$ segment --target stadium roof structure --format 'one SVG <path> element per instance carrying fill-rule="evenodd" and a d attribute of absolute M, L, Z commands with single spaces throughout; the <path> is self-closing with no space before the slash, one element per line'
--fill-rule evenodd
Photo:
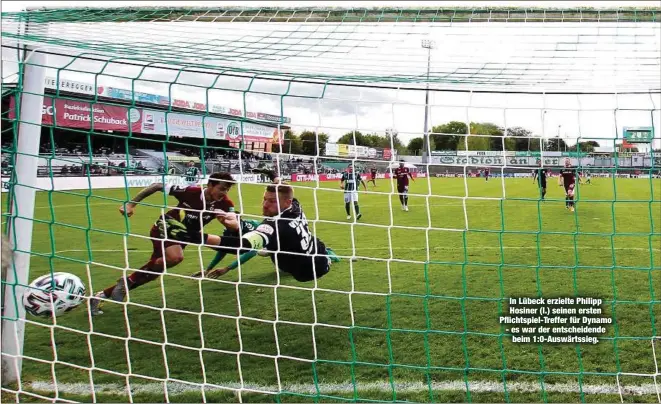
<path fill-rule="evenodd" d="M 29 43 L 54 56 L 67 56 L 96 65 L 110 61 L 144 69 L 157 66 L 177 74 L 182 72 L 243 78 L 261 78 L 289 83 L 287 95 L 295 95 L 294 83 L 365 85 L 404 89 L 420 89 L 429 84 L 432 89 L 451 89 L 479 91 L 588 92 L 658 92 L 661 88 L 661 8 L 584 9 L 470 8 L 202 8 L 162 7 L 158 8 L 90 8 L 44 9 L 2 14 L 2 46 L 7 50 Z M 28 20 L 32 23 L 29 33 L 20 27 Z M 211 78 L 199 86 L 207 88 L 215 84 Z M 428 41 L 435 46 L 422 47 L 420 41 Z"/>

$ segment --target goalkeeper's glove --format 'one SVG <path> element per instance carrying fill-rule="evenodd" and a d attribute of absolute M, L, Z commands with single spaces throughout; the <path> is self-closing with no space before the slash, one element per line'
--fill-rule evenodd
<path fill-rule="evenodd" d="M 161 217 L 156 224 L 158 228 L 160 237 L 165 238 L 171 239 L 179 241 L 190 241 L 190 239 L 187 228 L 184 224 L 177 220 L 169 217 Z"/>

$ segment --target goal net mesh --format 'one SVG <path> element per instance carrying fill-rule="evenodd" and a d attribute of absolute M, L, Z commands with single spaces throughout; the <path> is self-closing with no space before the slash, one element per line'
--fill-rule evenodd
<path fill-rule="evenodd" d="M 292 184 L 313 232 L 341 258 L 322 279 L 300 283 L 259 255 L 218 279 L 191 277 L 208 266 L 216 252 L 201 245 L 187 245 L 184 261 L 154 281 L 129 292 L 124 303 L 105 302 L 103 315 L 92 316 L 87 302 L 61 317 L 15 316 L 26 284 L 3 280 L 3 325 L 15 322 L 25 326 L 23 353 L 2 353 L 4 359 L 23 359 L 19 380 L 2 386 L 2 401 L 265 401 L 290 402 L 353 401 L 660 402 L 661 168 L 661 40 L 660 9 L 435 9 L 169 8 L 48 9 L 2 14 L 2 213 L 3 235 L 23 217 L 33 222 L 31 249 L 15 253 L 30 255 L 28 282 L 52 272 L 74 273 L 85 282 L 88 297 L 143 266 L 153 251 L 148 229 L 176 200 L 158 193 L 140 203 L 130 219 L 117 211 L 142 189 L 156 182 L 185 186 L 191 161 L 203 184 L 212 172 L 229 171 L 237 181 L 229 195 L 244 217 L 261 221 L 265 170 L 274 170 Z M 610 319 L 597 343 L 513 343 L 512 325 L 502 322 L 517 297 L 602 298 L 600 318 Z M 23 103 L 26 70 L 34 50 L 46 57 L 42 123 L 36 185 L 22 184 L 16 176 L 21 109 L 40 107 Z M 367 187 L 359 186 L 359 220 L 353 206 L 346 207 L 339 181 L 348 164 L 363 175 Z M 557 179 L 566 159 L 581 174 L 570 210 Z M 402 207 L 393 174 L 402 159 L 412 174 L 407 207 Z M 33 214 L 12 206 L 12 195 L 25 186 L 37 188 Z M 532 176 L 541 168 L 551 170 L 545 187 Z M 222 235 L 223 227 L 214 221 L 204 231 Z M 235 258 L 231 253 L 217 268 L 227 265 Z"/>

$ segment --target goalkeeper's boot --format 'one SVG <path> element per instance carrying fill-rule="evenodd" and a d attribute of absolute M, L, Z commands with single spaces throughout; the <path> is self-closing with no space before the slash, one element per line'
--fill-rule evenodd
<path fill-rule="evenodd" d="M 100 309 L 103 303 L 102 299 L 106 298 L 106 297 L 103 291 L 100 291 L 92 296 L 89 301 L 90 307 L 90 315 L 95 316 L 103 314 L 103 311 L 101 310 Z"/>
<path fill-rule="evenodd" d="M 336 263 L 341 261 L 341 259 L 336 255 L 332 249 L 327 247 L 326 250 L 327 255 L 328 255 L 331 260 L 331 261 Z"/>

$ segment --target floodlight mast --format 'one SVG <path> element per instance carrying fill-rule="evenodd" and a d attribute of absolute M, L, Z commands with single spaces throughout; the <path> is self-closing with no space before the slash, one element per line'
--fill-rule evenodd
<path fill-rule="evenodd" d="M 431 40 L 423 39 L 421 43 L 422 48 L 426 48 L 428 52 L 428 58 L 426 80 L 425 108 L 424 127 L 422 158 L 422 164 L 428 164 L 429 142 L 428 122 L 429 108 L 429 81 L 430 71 L 431 51 L 435 46 L 435 42 Z"/>

